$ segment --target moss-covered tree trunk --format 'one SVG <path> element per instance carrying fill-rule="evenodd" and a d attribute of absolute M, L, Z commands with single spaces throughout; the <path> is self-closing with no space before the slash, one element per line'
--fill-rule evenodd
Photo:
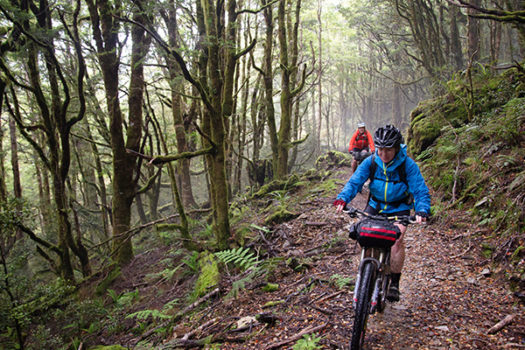
<path fill-rule="evenodd" d="M 450 22 L 449 20 L 450 34 L 450 44 L 451 64 L 455 70 L 459 70 L 463 69 L 464 62 L 463 57 L 461 41 L 457 22 L 459 15 L 459 8 L 453 5 L 449 5 L 449 14 Z"/>
<path fill-rule="evenodd" d="M 299 43 L 298 36 L 300 19 L 299 15 L 301 6 L 301 0 L 296 2 L 295 11 L 288 13 L 287 20 L 287 30 L 290 34 L 290 38 L 289 40 L 291 48 L 290 66 L 293 67 L 290 76 L 290 83 L 293 87 L 301 83 L 297 81 L 298 73 L 297 65 L 299 56 Z M 294 99 L 295 95 L 294 93 L 291 101 L 292 105 L 290 109 L 292 114 L 291 135 L 295 141 L 299 138 L 300 132 L 300 121 L 301 117 L 299 113 L 299 101 Z M 288 172 L 291 172 L 297 158 L 297 147 L 293 147 L 291 157 L 289 157 L 288 166 Z M 319 3 L 319 9 L 318 16 L 319 26 L 321 26 L 321 22 L 320 18 L 321 14 L 321 6 Z M 320 45 L 319 49 L 320 53 L 322 48 Z M 318 85 L 321 85 L 321 78 Z M 320 60 L 322 60 L 322 56 L 320 56 Z M 327 113 L 327 119 L 329 116 Z"/>
<path fill-rule="evenodd" d="M 478 61 L 481 55 L 480 50 L 480 24 L 478 19 L 470 15 L 476 14 L 478 12 L 470 7 L 467 11 L 469 15 L 468 17 L 467 32 L 467 38 L 468 58 L 473 62 Z M 481 0 L 471 0 L 472 4 L 479 7 L 481 3 Z"/>
<path fill-rule="evenodd" d="M 264 18 L 266 23 L 264 53 L 264 82 L 265 98 L 264 103 L 269 133 L 271 150 L 272 150 L 272 160 L 273 174 L 277 174 L 278 154 L 278 139 L 275 115 L 275 110 L 273 102 L 273 53 L 274 27 L 272 6 L 267 6 L 264 10 Z M 259 151 L 258 147 L 259 144 L 254 138 L 254 148 L 257 148 L 257 155 Z M 269 5 L 267 0 L 263 0 L 263 6 Z M 254 157 L 254 163 L 257 163 L 258 157 Z M 256 153 L 254 149 L 254 156 Z"/>
<path fill-rule="evenodd" d="M 288 173 L 289 150 L 291 146 L 292 118 L 292 113 L 293 99 L 302 88 L 304 79 L 298 87 L 294 88 L 295 85 L 293 79 L 295 75 L 297 58 L 297 31 L 299 19 L 299 14 L 301 6 L 301 0 L 297 0 L 295 11 L 295 24 L 292 28 L 291 21 L 287 17 L 286 7 L 287 0 L 280 0 L 278 8 L 278 23 L 279 25 L 278 34 L 280 49 L 281 83 L 281 95 L 280 99 L 281 109 L 281 117 L 278 135 L 278 144 L 277 149 L 278 153 L 277 166 L 274 166 L 277 178 L 281 179 L 285 178 Z M 294 29 L 290 32 L 290 28 Z"/>
<path fill-rule="evenodd" d="M 286 22 L 286 0 L 280 0 L 278 8 L 278 36 L 280 47 L 281 84 L 281 94 L 280 98 L 281 112 L 281 117 L 278 135 L 278 141 L 277 150 L 278 152 L 276 170 L 276 178 L 283 179 L 288 173 L 288 155 L 290 139 L 292 114 L 291 116 L 291 102 L 290 70 L 288 52 L 288 40 Z"/>
<path fill-rule="evenodd" d="M 83 82 L 85 67 L 76 30 L 76 21 L 77 11 L 72 22 L 74 35 L 69 31 L 70 37 L 74 43 L 76 51 L 76 60 L 78 71 L 76 89 L 79 101 L 77 114 L 70 118 L 68 113 L 71 97 L 69 82 L 64 77 L 63 67 L 59 63 L 59 58 L 55 53 L 54 37 L 40 38 L 46 42 L 46 47 L 42 48 L 41 43 L 36 43 L 33 36 L 26 36 L 25 56 L 26 66 L 30 88 L 23 85 L 18 87 L 25 88 L 33 102 L 37 111 L 44 142 L 40 143 L 38 137 L 28 133 L 28 129 L 14 89 L 11 90 L 12 107 L 9 109 L 23 137 L 27 139 L 50 172 L 53 185 L 52 192 L 56 212 L 58 237 L 56 246 L 52 249 L 59 257 L 59 272 L 65 279 L 74 281 L 73 265 L 71 261 L 70 248 L 79 259 L 83 275 L 87 276 L 92 272 L 87 252 L 79 236 L 75 242 L 72 232 L 69 215 L 68 194 L 66 188 L 66 183 L 70 168 L 71 159 L 70 138 L 72 127 L 84 117 L 85 106 L 83 92 Z M 51 13 L 53 9 L 47 1 L 41 1 L 31 10 L 35 15 L 35 21 L 23 20 L 21 25 L 27 32 L 36 31 L 44 34 L 51 32 L 53 23 Z M 50 261 L 52 260 L 39 246 L 39 252 Z M 29 11 L 22 4 L 20 11 Z M 47 242 L 43 245 L 49 249 L 52 245 Z M 48 74 L 42 80 L 42 70 Z M 21 187 L 14 190 L 21 193 Z M 38 61 L 43 58 L 43 62 Z"/>
<path fill-rule="evenodd" d="M 221 50 L 218 30 L 223 22 L 219 16 L 223 12 L 220 8 L 216 8 L 214 0 L 202 0 L 203 13 L 205 22 L 207 41 L 208 66 L 210 94 L 210 105 L 205 117 L 209 118 L 209 123 L 211 140 L 215 146 L 214 152 L 208 160 L 211 189 L 211 194 L 214 222 L 214 230 L 218 249 L 223 249 L 227 247 L 227 243 L 230 233 L 228 210 L 228 184 L 226 174 L 225 141 L 226 132 L 225 125 L 225 118 L 226 112 L 231 113 L 231 97 L 224 97 L 224 111 L 222 94 L 233 88 L 224 86 L 233 72 L 224 71 L 224 84 L 221 75 L 222 68 Z M 228 68 L 230 62 L 226 62 Z"/>
<path fill-rule="evenodd" d="M 0 205 L 6 202 L 7 198 L 6 173 L 5 170 L 3 144 L 3 136 L 2 119 L 0 119 Z M 0 78 L 0 117 L 2 111 L 3 101 L 6 84 L 4 80 Z"/>
<path fill-rule="evenodd" d="M 190 151 L 190 145 L 186 134 L 190 131 L 191 119 L 184 120 L 183 109 L 183 105 L 181 97 L 181 92 L 183 92 L 183 78 L 178 65 L 173 57 L 166 54 L 165 57 L 167 63 L 171 92 L 171 108 L 177 143 L 177 152 L 181 153 Z M 194 197 L 191 182 L 190 168 L 191 162 L 190 158 L 185 158 L 178 161 L 176 167 L 179 179 L 179 191 L 181 194 L 182 201 L 185 207 L 195 207 L 196 203 Z M 179 47 L 179 37 L 177 25 L 176 8 L 173 0 L 169 2 L 167 12 L 164 16 L 164 18 L 168 32 L 169 42 L 170 47 Z"/>
<path fill-rule="evenodd" d="M 116 261 L 121 265 L 127 264 L 133 257 L 133 248 L 129 233 L 131 214 L 131 205 L 134 198 L 138 176 L 136 176 L 136 157 L 126 151 L 127 148 L 138 152 L 142 130 L 142 109 L 144 82 L 143 75 L 143 60 L 149 46 L 149 42 L 146 38 L 144 29 L 138 25 L 132 27 L 132 49 L 131 72 L 129 94 L 129 119 L 126 139 L 123 130 L 123 116 L 118 95 L 119 91 L 119 61 L 117 49 L 119 22 L 119 9 L 113 7 L 111 2 L 104 0 L 99 1 L 95 4 L 92 0 L 87 1 L 93 28 L 93 34 L 96 44 L 106 92 L 106 101 L 110 118 L 110 125 L 111 143 L 113 158 L 113 196 L 112 207 L 114 247 L 116 251 Z M 140 23 L 146 23 L 143 16 L 135 7 L 134 20 Z"/>

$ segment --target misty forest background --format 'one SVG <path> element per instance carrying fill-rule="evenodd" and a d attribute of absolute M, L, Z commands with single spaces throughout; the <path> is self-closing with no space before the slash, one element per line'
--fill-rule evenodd
<path fill-rule="evenodd" d="M 193 1 L 179 0 L 145 1 L 141 0 L 11 1 L 0 0 L 0 306 L 0 340 L 31 348 L 28 336 L 44 309 L 98 271 L 127 264 L 155 238 L 170 235 L 172 244 L 180 245 L 189 252 L 220 251 L 239 245 L 231 233 L 231 202 L 250 196 L 261 186 L 272 181 L 286 181 L 292 174 L 307 171 L 329 150 L 345 151 L 358 122 L 364 121 L 370 131 L 390 122 L 421 143 L 411 145 L 412 156 L 422 155 L 449 124 L 445 118 L 436 125 L 414 127 L 420 102 L 446 96 L 460 85 L 464 94 L 457 100 L 468 123 L 478 114 L 472 81 L 487 81 L 512 70 L 522 75 L 525 52 L 525 4 L 520 0 L 373 0 L 261 0 Z M 457 201 L 456 181 L 453 189 L 440 187 L 446 201 Z"/>

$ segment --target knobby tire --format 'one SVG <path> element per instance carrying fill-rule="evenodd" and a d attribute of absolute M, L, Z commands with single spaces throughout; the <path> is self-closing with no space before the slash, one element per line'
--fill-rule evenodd
<path fill-rule="evenodd" d="M 373 263 L 369 262 L 364 265 L 361 277 L 358 291 L 356 291 L 358 298 L 355 311 L 355 317 L 350 348 L 352 350 L 358 350 L 362 349 L 370 307 L 373 285 L 373 281 L 374 267 Z"/>

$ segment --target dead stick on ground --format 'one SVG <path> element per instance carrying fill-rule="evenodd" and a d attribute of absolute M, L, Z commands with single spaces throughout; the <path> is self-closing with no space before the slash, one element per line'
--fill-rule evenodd
<path fill-rule="evenodd" d="M 506 326 L 511 323 L 514 319 L 516 315 L 514 314 L 510 314 L 512 315 L 507 315 L 504 319 L 497 323 L 492 327 L 489 329 L 487 333 L 489 334 L 493 334 L 499 331 Z"/>
<path fill-rule="evenodd" d="M 187 333 L 182 337 L 182 341 L 186 341 L 187 340 L 196 333 L 202 330 L 212 324 L 216 322 L 218 318 L 214 318 L 210 320 L 201 325 L 197 328 Z"/>
<path fill-rule="evenodd" d="M 326 300 L 334 297 L 339 295 L 343 293 L 345 291 L 339 291 L 329 295 L 322 298 L 317 301 L 316 302 L 320 303 Z"/>
<path fill-rule="evenodd" d="M 469 240 L 469 245 L 467 249 L 461 253 L 453 256 L 449 258 L 451 259 L 455 259 L 464 255 L 472 248 L 472 245 L 470 241 Z"/>
<path fill-rule="evenodd" d="M 265 348 L 265 350 L 274 349 L 278 348 L 282 346 L 290 343 L 300 339 L 303 335 L 315 332 L 320 330 L 327 326 L 327 323 L 326 323 L 316 327 L 309 327 L 301 331 L 297 334 L 283 341 L 277 343 L 271 344 Z"/>

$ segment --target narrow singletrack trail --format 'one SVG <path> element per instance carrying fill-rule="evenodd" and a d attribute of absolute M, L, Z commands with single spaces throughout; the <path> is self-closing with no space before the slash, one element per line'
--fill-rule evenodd
<path fill-rule="evenodd" d="M 376 314 L 369 317 L 365 349 L 525 349 L 525 308 L 506 286 L 499 275 L 486 272 L 487 261 L 480 258 L 471 239 L 474 233 L 466 226 L 460 230 L 443 225 L 411 225 L 406 234 L 407 255 L 400 285 L 401 302 L 388 304 L 383 314 Z M 264 313 L 272 313 L 280 319 L 274 325 L 258 324 L 241 332 L 229 332 L 220 349 L 293 349 L 295 335 L 314 330 L 315 335 L 322 338 L 317 345 L 325 349 L 347 349 L 353 324 L 352 292 L 349 286 L 353 285 L 359 258 L 359 247 L 348 238 L 346 226 L 355 220 L 335 212 L 332 203 L 335 198 L 320 198 L 314 193 L 307 193 L 301 200 L 301 208 L 295 208 L 303 214 L 293 220 L 274 227 L 272 235 L 268 238 L 273 254 L 284 257 L 284 261 L 269 280 L 279 285 L 279 290 L 271 293 L 263 292 L 257 284 L 241 290 L 236 298 L 218 300 L 201 317 L 201 325 L 215 317 L 214 325 L 203 331 L 203 335 L 209 334 L 243 317 Z M 488 334 L 488 330 L 507 315 L 515 315 L 513 322 L 494 334 Z M 363 191 L 351 204 L 363 209 L 368 195 Z M 342 189 L 350 171 L 337 172 Z M 349 277 L 352 282 L 342 287 Z M 267 307 L 269 302 L 274 302 L 274 306 Z"/>

